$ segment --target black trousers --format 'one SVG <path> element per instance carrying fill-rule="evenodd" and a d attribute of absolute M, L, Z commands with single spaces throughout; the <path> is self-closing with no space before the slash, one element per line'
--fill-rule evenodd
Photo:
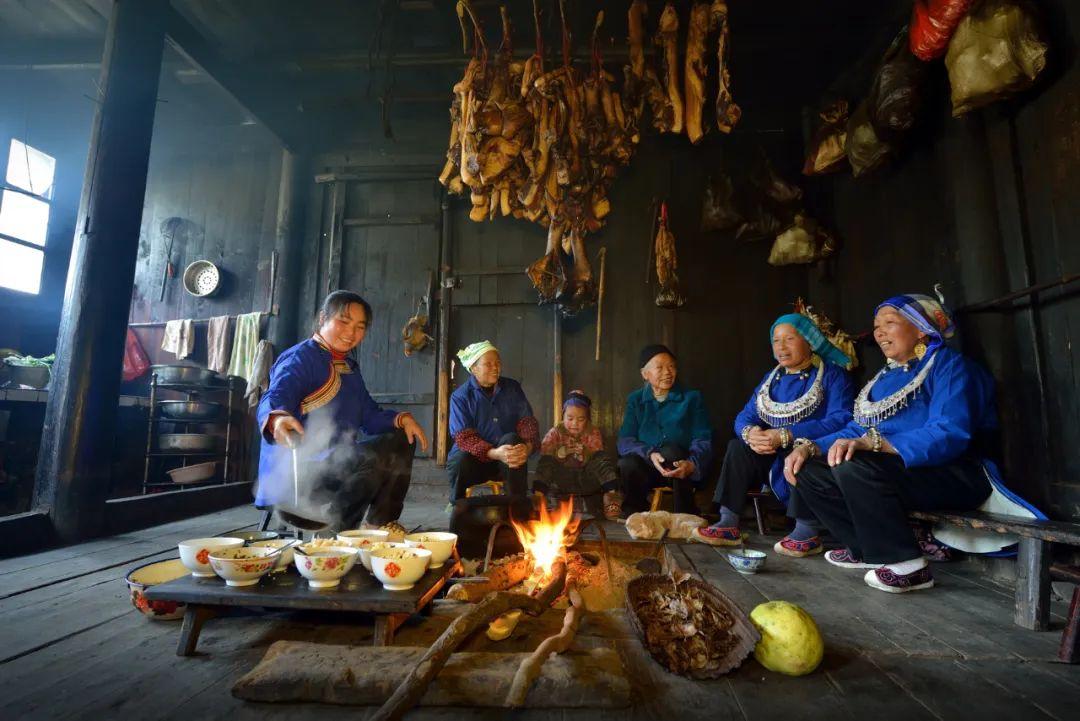
<path fill-rule="evenodd" d="M 368 523 L 380 525 L 399 519 L 410 484 L 415 445 L 410 444 L 404 431 L 396 430 L 355 443 L 342 444 L 334 448 L 327 463 L 321 465 L 326 469 L 313 483 L 312 499 L 317 504 L 330 504 L 331 511 L 341 528 L 355 528 L 366 518 Z"/>
<path fill-rule="evenodd" d="M 849 548 L 855 556 L 869 563 L 897 563 L 922 556 L 907 517 L 908 512 L 915 510 L 970 510 L 980 505 L 990 495 L 991 487 L 978 460 L 964 457 L 939 466 L 908 469 L 897 454 L 857 452 L 852 460 L 831 468 L 823 458 L 814 458 L 807 462 L 797 475 L 796 493 L 822 523 Z"/>
<path fill-rule="evenodd" d="M 541 456 L 537 466 L 533 490 L 541 493 L 565 497 L 572 495 L 582 498 L 589 513 L 601 516 L 603 512 L 602 492 L 619 489 L 620 483 L 617 461 L 607 453 L 601 451 L 594 453 L 582 467 L 572 467 L 565 465 L 553 456 Z"/>
<path fill-rule="evenodd" d="M 694 501 L 694 484 L 688 479 L 666 478 L 659 473 L 651 461 L 636 455 L 627 455 L 619 457 L 618 468 L 624 490 L 623 512 L 627 514 L 649 510 L 649 492 L 656 487 L 672 486 L 675 513 L 698 513 Z M 689 455 L 686 449 L 675 445 L 666 445 L 657 450 L 667 462 L 688 459 Z M 706 473 L 708 469 L 702 469 L 702 476 Z"/>
<path fill-rule="evenodd" d="M 745 505 L 748 491 L 757 491 L 769 482 L 769 475 L 773 464 L 778 457 L 784 459 L 791 450 L 779 449 L 776 455 L 762 455 L 755 452 L 740 439 L 732 439 L 728 445 L 713 499 L 714 503 L 726 507 L 736 513 L 741 513 Z M 792 488 L 786 505 L 788 517 L 814 524 L 816 520 L 813 514 L 797 496 Z"/>
<path fill-rule="evenodd" d="M 505 491 L 508 495 L 525 496 L 528 491 L 528 475 L 527 464 L 513 470 L 505 463 L 498 461 L 481 461 L 471 454 L 455 447 L 448 458 L 446 467 L 450 488 L 450 502 L 465 497 L 467 488 L 490 480 L 502 479 L 505 484 Z M 496 446 L 522 444 L 522 440 L 516 433 L 509 433 L 500 438 Z"/>

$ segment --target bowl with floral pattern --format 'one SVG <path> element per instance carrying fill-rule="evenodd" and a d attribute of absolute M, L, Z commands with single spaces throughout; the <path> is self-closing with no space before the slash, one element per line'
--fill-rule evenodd
<path fill-rule="evenodd" d="M 132 605 L 145 616 L 154 620 L 178 620 L 185 614 L 186 604 L 178 602 L 157 600 L 151 602 L 145 598 L 145 590 L 150 587 L 186 576 L 189 572 L 180 559 L 171 559 L 143 564 L 130 571 L 125 578 L 127 584 Z"/>
<path fill-rule="evenodd" d="M 357 548 L 362 548 L 376 542 L 385 541 L 389 540 L 389 531 L 378 529 L 356 529 L 343 531 L 337 534 L 336 538 L 341 544 Z"/>
<path fill-rule="evenodd" d="M 358 559 L 358 549 L 346 546 L 313 546 L 306 544 L 295 548 L 294 563 L 301 575 L 307 579 L 310 587 L 314 589 L 327 589 L 337 587 L 342 579 L 353 567 Z"/>
<path fill-rule="evenodd" d="M 278 538 L 276 539 L 264 540 L 251 542 L 248 547 L 254 548 L 259 547 L 263 547 L 275 549 L 283 549 L 277 557 L 276 564 L 270 573 L 278 573 L 287 570 L 289 565 L 293 562 L 294 554 L 293 546 L 298 542 L 294 539 L 284 538 Z"/>
<path fill-rule="evenodd" d="M 411 589 L 426 572 L 432 557 L 432 550 L 415 547 L 389 547 L 369 551 L 373 574 L 383 585 L 384 589 L 392 591 L 401 591 Z"/>
<path fill-rule="evenodd" d="M 754 574 L 764 566 L 767 556 L 765 552 L 749 549 L 737 549 L 728 552 L 727 557 L 729 562 L 736 571 L 745 575 L 750 575 Z"/>
<path fill-rule="evenodd" d="M 247 547 L 243 548 L 220 549 L 211 552 L 209 558 L 210 564 L 214 572 L 225 581 L 228 586 L 241 587 L 254 585 L 275 567 L 281 549 L 265 547 Z"/>
<path fill-rule="evenodd" d="M 420 532 L 405 536 L 405 543 L 411 547 L 430 550 L 432 554 L 430 568 L 440 568 L 453 553 L 458 538 L 457 534 L 446 532 Z"/>
<path fill-rule="evenodd" d="M 370 555 L 371 551 L 383 548 L 389 548 L 393 547 L 404 548 L 410 548 L 405 542 L 378 541 L 359 548 L 359 554 L 360 562 L 367 571 L 372 572 Z"/>
<path fill-rule="evenodd" d="M 243 538 L 227 537 L 214 537 L 212 538 L 200 538 L 183 541 L 178 544 L 180 558 L 186 568 L 191 571 L 193 576 L 200 577 L 212 578 L 216 575 L 210 565 L 209 561 L 211 553 L 228 549 L 241 548 L 245 542 Z"/>

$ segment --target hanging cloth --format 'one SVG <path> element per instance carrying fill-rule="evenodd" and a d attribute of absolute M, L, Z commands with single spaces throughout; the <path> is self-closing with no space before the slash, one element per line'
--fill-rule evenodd
<path fill-rule="evenodd" d="M 145 374 L 151 364 L 136 334 L 132 329 L 128 328 L 126 336 L 123 362 L 122 381 L 131 381 Z"/>
<path fill-rule="evenodd" d="M 231 376 L 238 376 L 248 380 L 254 362 L 260 333 L 260 312 L 237 315 L 231 357 L 228 367 L 227 374 Z"/>
<path fill-rule="evenodd" d="M 259 340 L 247 384 L 245 395 L 251 407 L 258 405 L 261 395 L 269 388 L 270 376 L 270 371 L 274 358 L 273 346 L 268 340 Z"/>
<path fill-rule="evenodd" d="M 212 318 L 208 321 L 207 340 L 208 368 L 220 374 L 225 374 L 228 370 L 231 354 L 232 331 L 231 322 L 231 317 L 226 315 Z"/>
<path fill-rule="evenodd" d="M 183 360 L 193 353 L 195 339 L 193 321 L 189 319 L 168 321 L 165 326 L 161 349 L 175 354 L 178 360 Z"/>

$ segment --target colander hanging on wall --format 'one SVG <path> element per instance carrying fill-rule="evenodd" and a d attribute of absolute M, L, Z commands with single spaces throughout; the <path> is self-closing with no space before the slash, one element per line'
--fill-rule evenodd
<path fill-rule="evenodd" d="M 184 271 L 183 280 L 183 286 L 187 292 L 197 297 L 206 297 L 214 294 L 219 289 L 221 277 L 219 269 L 212 262 L 205 260 L 197 260 L 189 265 Z"/>

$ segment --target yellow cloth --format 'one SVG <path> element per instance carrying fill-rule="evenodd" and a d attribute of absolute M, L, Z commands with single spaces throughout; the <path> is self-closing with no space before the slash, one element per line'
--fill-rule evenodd
<path fill-rule="evenodd" d="M 252 367 L 254 362 L 260 334 L 260 312 L 237 315 L 231 359 L 228 368 L 228 375 L 238 376 L 247 380 L 251 378 Z"/>
<path fill-rule="evenodd" d="M 471 367 L 486 353 L 490 351 L 497 351 L 497 349 L 489 340 L 484 340 L 479 342 L 471 344 L 465 348 L 458 351 L 456 354 L 466 368 L 471 371 Z"/>

